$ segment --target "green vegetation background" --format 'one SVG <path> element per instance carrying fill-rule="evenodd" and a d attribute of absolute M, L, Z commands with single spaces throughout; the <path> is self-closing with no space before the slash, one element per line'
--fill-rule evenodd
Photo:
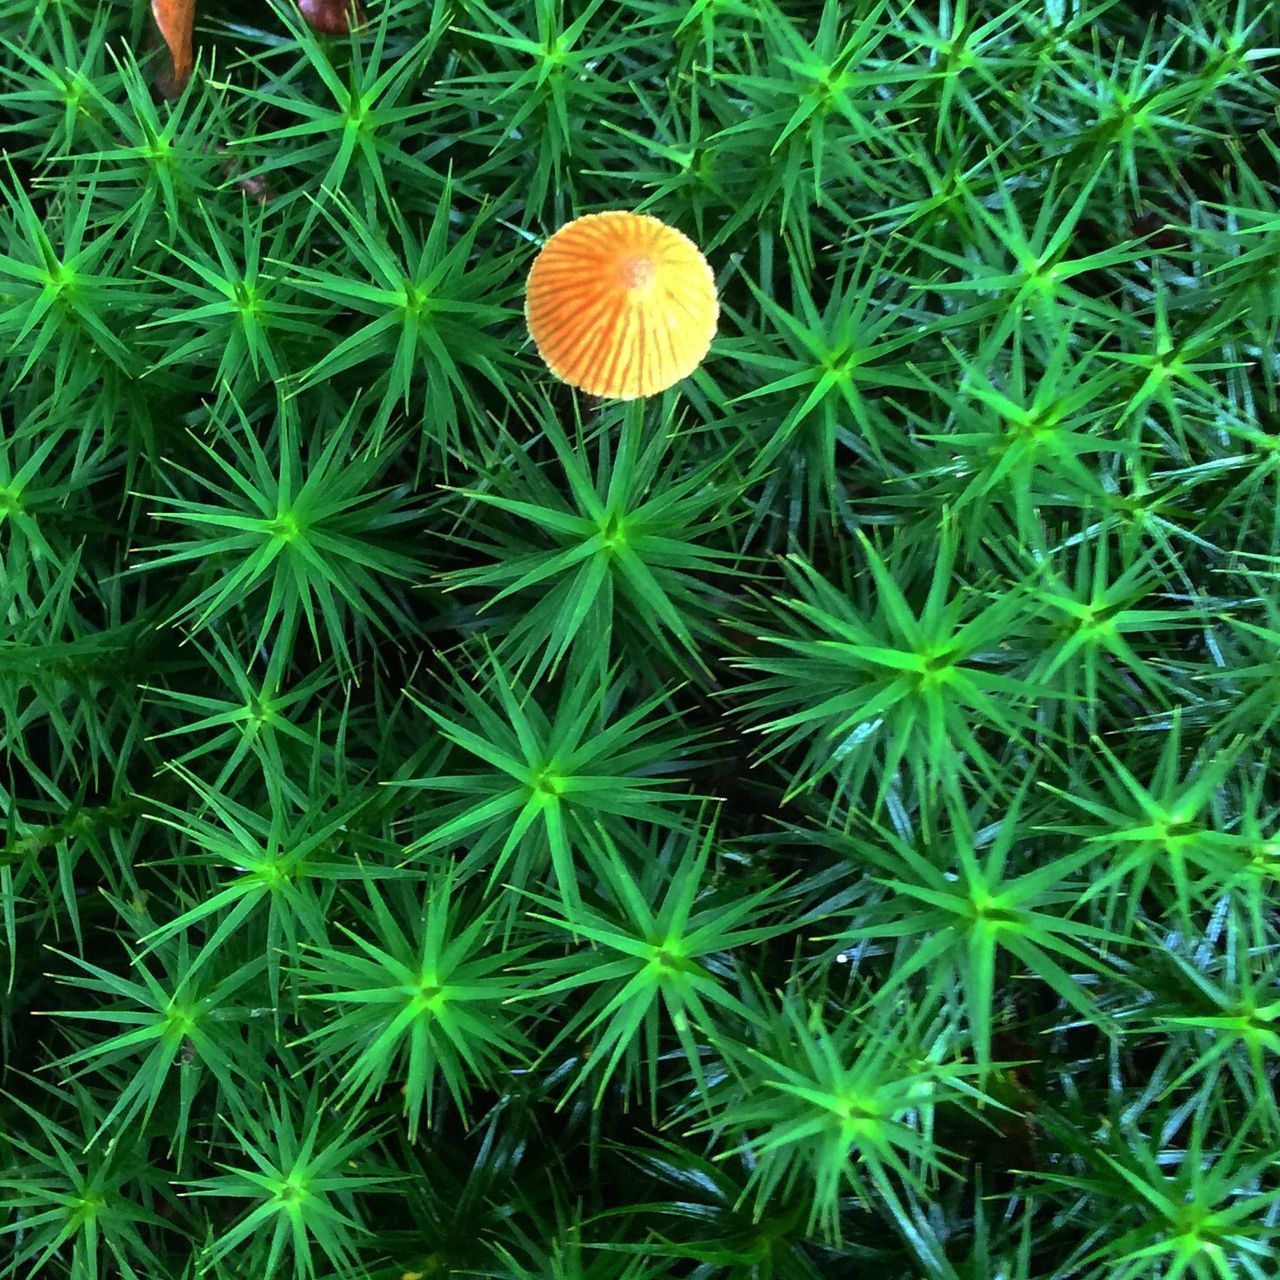
<path fill-rule="evenodd" d="M 1272 1278 L 1279 1221 L 1276 745 L 1280 731 L 1277 8 L 1264 0 L 1024 0 L 370 1 L 361 33 L 319 38 L 290 5 L 202 1 L 197 75 L 172 103 L 152 92 L 162 62 L 146 6 L 100 0 L 0 0 L 0 898 L 0 1275 L 46 1277 L 448 1276 L 831 1280 L 839 1277 Z M 599 403 L 552 382 L 526 338 L 521 285 L 540 240 L 578 212 L 644 208 L 698 240 L 722 294 L 721 334 L 694 377 L 644 404 Z"/>

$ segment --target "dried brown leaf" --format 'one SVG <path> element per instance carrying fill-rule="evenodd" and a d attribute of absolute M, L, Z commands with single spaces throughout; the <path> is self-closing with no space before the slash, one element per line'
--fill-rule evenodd
<path fill-rule="evenodd" d="M 190 77 L 194 62 L 192 33 L 194 21 L 195 0 L 151 0 L 151 9 L 158 28 L 169 50 L 171 59 L 171 72 L 161 90 L 167 94 L 180 92 Z"/>

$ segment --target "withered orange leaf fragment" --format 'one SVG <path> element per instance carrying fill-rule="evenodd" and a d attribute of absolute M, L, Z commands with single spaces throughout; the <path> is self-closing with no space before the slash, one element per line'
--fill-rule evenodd
<path fill-rule="evenodd" d="M 545 244 L 532 265 L 526 288 L 525 311 L 531 334 L 544 362 L 556 377 L 594 395 L 627 400 L 659 393 L 693 372 L 705 357 L 717 327 L 718 305 L 713 272 L 694 242 L 654 217 L 619 210 L 581 216 L 560 228 Z"/>
<path fill-rule="evenodd" d="M 192 31 L 194 22 L 195 0 L 151 0 L 151 9 L 158 28 L 169 50 L 171 61 L 171 70 L 167 84 L 161 87 L 166 94 L 180 92 L 190 77 L 193 66 L 193 48 Z"/>
<path fill-rule="evenodd" d="M 352 5 L 350 0 L 298 0 L 300 12 L 314 30 L 322 34 L 340 35 L 349 32 Z M 356 28 L 363 26 L 364 18 L 358 3 L 355 7 Z"/>

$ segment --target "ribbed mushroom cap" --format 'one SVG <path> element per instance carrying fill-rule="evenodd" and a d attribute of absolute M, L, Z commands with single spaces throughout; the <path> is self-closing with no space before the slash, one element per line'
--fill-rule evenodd
<path fill-rule="evenodd" d="M 625 400 L 659 393 L 690 374 L 704 359 L 716 330 L 718 311 L 714 277 L 706 260 L 691 239 L 653 217 L 619 210 L 581 216 L 555 231 L 535 259 L 527 281 L 525 309 L 530 331 L 541 357 L 556 377 L 594 395 Z"/>

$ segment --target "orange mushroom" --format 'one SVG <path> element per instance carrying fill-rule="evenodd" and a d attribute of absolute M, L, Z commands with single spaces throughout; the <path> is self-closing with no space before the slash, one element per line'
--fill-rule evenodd
<path fill-rule="evenodd" d="M 548 239 L 532 264 L 526 288 L 525 311 L 531 335 L 544 362 L 556 377 L 594 395 L 625 400 L 657 394 L 689 375 L 704 359 L 717 327 L 718 307 L 713 271 L 691 239 L 653 217 L 618 210 L 581 216 L 563 226 Z"/>

